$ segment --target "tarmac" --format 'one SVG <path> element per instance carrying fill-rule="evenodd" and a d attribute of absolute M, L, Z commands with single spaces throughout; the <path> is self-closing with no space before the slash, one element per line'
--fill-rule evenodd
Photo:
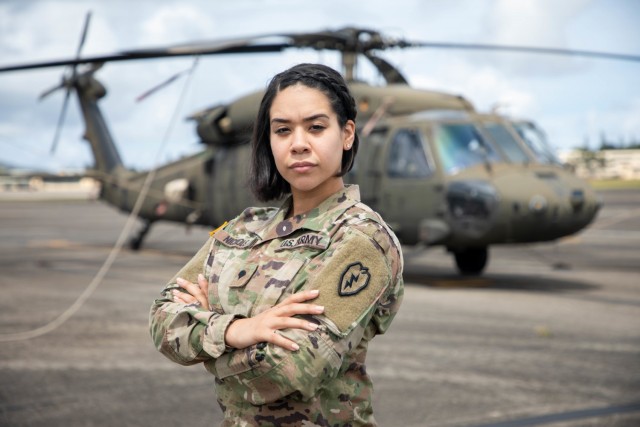
<path fill-rule="evenodd" d="M 423 249 L 405 248 L 405 297 L 402 308 L 388 333 L 372 341 L 367 364 L 375 386 L 374 407 L 379 426 L 481 427 L 560 426 L 605 426 L 628 427 L 640 425 L 640 189 L 601 192 L 605 206 L 589 229 L 555 243 L 493 247 L 486 274 L 475 278 L 459 277 L 443 248 Z M 0 426 L 217 426 L 223 418 L 213 390 L 213 378 L 200 366 L 184 367 L 173 364 L 155 350 L 148 333 L 148 308 L 166 282 L 206 240 L 208 230 L 161 223 L 151 230 L 141 252 L 122 250 L 96 290 L 63 325 L 41 336 L 7 342 L 8 335 L 33 330 L 51 322 L 72 305 L 94 279 L 126 222 L 126 215 L 99 201 L 24 201 L 0 201 Z"/>

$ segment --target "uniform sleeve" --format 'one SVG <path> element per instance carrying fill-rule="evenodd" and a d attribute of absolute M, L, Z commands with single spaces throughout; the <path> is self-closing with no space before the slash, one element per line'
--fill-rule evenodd
<path fill-rule="evenodd" d="M 350 228 L 334 246 L 323 254 L 318 267 L 307 277 L 302 289 L 320 289 L 320 296 L 311 303 L 325 305 L 325 314 L 306 318 L 321 325 L 314 333 L 298 329 L 283 330 L 279 332 L 301 345 L 299 351 L 289 351 L 273 345 L 264 343 L 224 355 L 214 363 L 207 363 L 209 369 L 219 378 L 227 382 L 255 405 L 269 403 L 295 392 L 300 393 L 305 400 L 317 395 L 318 390 L 337 376 L 349 353 L 357 349 L 365 335 L 367 340 L 377 333 L 384 332 L 397 312 L 402 296 L 402 286 L 401 271 L 398 271 L 400 253 L 388 238 L 383 239 L 391 250 L 384 251 L 385 243 L 381 244 L 371 236 Z"/>
<path fill-rule="evenodd" d="M 161 293 L 161 297 L 155 300 L 151 308 L 149 323 L 151 336 L 155 346 L 161 353 L 174 362 L 184 365 L 194 364 L 220 356 L 225 350 L 224 335 L 229 324 L 234 320 L 234 316 L 205 310 L 199 304 L 185 304 L 174 302 L 171 291 L 175 289 L 182 289 L 176 282 L 177 277 L 181 277 L 193 283 L 197 283 L 198 274 L 205 274 L 205 266 L 208 260 L 212 255 L 213 239 L 209 240 L 196 254 L 169 282 Z"/>

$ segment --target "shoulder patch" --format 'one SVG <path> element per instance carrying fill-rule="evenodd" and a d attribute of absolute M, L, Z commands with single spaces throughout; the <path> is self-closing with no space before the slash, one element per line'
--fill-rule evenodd
<path fill-rule="evenodd" d="M 308 289 L 320 289 L 320 295 L 310 303 L 326 306 L 324 316 L 336 326 L 339 334 L 346 335 L 368 314 L 372 312 L 377 301 L 391 281 L 391 272 L 385 254 L 381 252 L 371 238 L 356 230 L 351 229 L 340 242 L 334 242 L 337 246 L 335 250 L 325 261 L 324 265 L 311 280 Z"/>
<path fill-rule="evenodd" d="M 360 261 L 348 265 L 342 274 L 340 282 L 338 286 L 338 294 L 341 296 L 348 296 L 356 294 L 367 287 L 371 276 L 369 272 L 369 268 L 364 266 Z"/>

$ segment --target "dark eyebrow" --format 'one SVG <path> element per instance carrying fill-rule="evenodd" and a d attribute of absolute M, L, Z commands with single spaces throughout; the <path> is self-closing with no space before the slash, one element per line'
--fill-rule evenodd
<path fill-rule="evenodd" d="M 305 122 L 313 121 L 320 118 L 329 119 L 331 118 L 328 115 L 323 113 L 319 113 L 305 118 L 302 120 Z M 290 120 L 276 117 L 272 119 L 270 123 L 282 123 L 287 124 L 285 123 L 290 123 Z"/>

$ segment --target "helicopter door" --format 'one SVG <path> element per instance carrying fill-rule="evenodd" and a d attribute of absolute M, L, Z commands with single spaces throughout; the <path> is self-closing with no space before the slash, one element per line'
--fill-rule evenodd
<path fill-rule="evenodd" d="M 211 216 L 210 223 L 215 225 L 236 216 L 249 206 L 256 206 L 256 202 L 252 197 L 248 185 L 248 168 L 251 153 L 249 144 L 240 144 L 235 146 L 221 147 L 217 149 L 209 172 L 208 187 L 209 196 L 207 202 L 207 208 Z"/>
<path fill-rule="evenodd" d="M 373 209 L 378 211 L 380 200 L 380 184 L 384 171 L 384 165 L 381 154 L 387 134 L 387 128 L 380 128 L 372 131 L 360 144 L 354 165 L 351 172 L 346 177 L 348 182 L 356 182 L 359 186 L 362 201 Z"/>
<path fill-rule="evenodd" d="M 402 240 L 409 244 L 418 242 L 419 237 L 418 233 L 420 222 L 426 218 L 431 218 L 435 217 L 442 186 L 435 180 L 435 168 L 432 156 L 421 132 L 415 129 L 400 129 L 392 133 L 385 155 L 384 175 L 380 183 L 380 200 L 379 211 Z"/>

